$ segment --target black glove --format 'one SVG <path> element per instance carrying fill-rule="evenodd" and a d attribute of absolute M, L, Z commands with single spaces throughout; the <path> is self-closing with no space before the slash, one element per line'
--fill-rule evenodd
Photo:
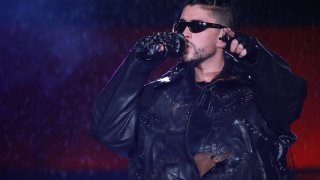
<path fill-rule="evenodd" d="M 250 36 L 246 34 L 239 32 L 235 32 L 235 35 L 231 38 L 227 37 L 226 35 L 220 38 L 221 40 L 226 42 L 226 48 L 229 52 L 232 40 L 237 39 L 238 43 L 243 45 L 244 49 L 248 50 L 247 51 L 247 54 L 245 58 L 246 61 L 250 63 L 255 63 L 256 61 L 257 55 L 259 48 L 258 42 L 255 37 Z"/>
<path fill-rule="evenodd" d="M 154 60 L 160 60 L 164 59 L 168 57 L 178 57 L 183 55 L 185 48 L 185 43 L 184 36 L 180 34 L 172 32 L 161 32 L 148 36 L 147 36 L 139 40 L 136 44 L 134 48 L 136 56 L 139 60 L 143 60 L 147 61 Z M 164 50 L 161 50 L 162 45 Z"/>

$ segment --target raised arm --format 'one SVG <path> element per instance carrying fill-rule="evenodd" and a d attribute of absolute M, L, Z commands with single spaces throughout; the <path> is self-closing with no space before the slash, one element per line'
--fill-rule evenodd
<path fill-rule="evenodd" d="M 183 37 L 175 33 L 159 33 L 145 37 L 138 41 L 125 60 L 98 96 L 92 110 L 92 115 L 93 119 L 91 125 L 92 131 L 95 137 L 100 141 L 116 152 L 123 155 L 128 155 L 129 151 L 135 144 L 135 138 L 137 122 L 137 113 L 138 115 L 137 105 L 139 98 L 149 74 L 156 65 L 169 56 L 176 56 L 181 54 L 181 49 L 184 45 Z"/>
<path fill-rule="evenodd" d="M 227 50 L 234 54 L 238 58 L 240 66 L 247 71 L 256 84 L 256 94 L 258 106 L 264 117 L 271 128 L 279 135 L 290 133 L 290 124 L 299 117 L 306 94 L 306 82 L 296 75 L 292 73 L 288 66 L 287 62 L 278 55 L 268 50 L 259 43 L 255 38 L 239 32 L 234 32 L 229 28 L 224 30 L 229 42 L 226 43 Z"/>

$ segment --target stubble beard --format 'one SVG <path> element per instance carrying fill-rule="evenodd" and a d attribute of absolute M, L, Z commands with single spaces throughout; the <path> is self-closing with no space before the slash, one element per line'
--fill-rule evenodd
<path fill-rule="evenodd" d="M 196 48 L 196 46 L 194 44 L 190 43 L 187 45 L 190 47 L 191 51 L 189 50 L 187 50 L 183 56 L 183 60 L 186 62 L 192 62 L 194 61 L 198 63 L 202 62 L 209 58 L 213 56 L 215 52 L 213 50 L 210 52 L 207 51 L 207 50 L 199 48 Z"/>

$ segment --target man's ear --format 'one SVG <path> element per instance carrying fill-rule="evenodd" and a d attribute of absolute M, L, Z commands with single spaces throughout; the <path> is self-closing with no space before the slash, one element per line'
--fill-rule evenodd
<path fill-rule="evenodd" d="M 216 42 L 216 47 L 219 48 L 225 48 L 226 46 L 226 42 L 227 44 L 228 37 L 225 32 L 224 29 L 220 29 L 220 30 L 217 43 Z"/>

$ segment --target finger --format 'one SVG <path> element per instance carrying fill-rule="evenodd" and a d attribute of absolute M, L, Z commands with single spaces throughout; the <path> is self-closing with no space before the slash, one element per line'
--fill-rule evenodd
<path fill-rule="evenodd" d="M 247 50 L 245 49 L 240 53 L 239 57 L 242 58 L 246 56 L 247 54 Z"/>
<path fill-rule="evenodd" d="M 244 49 L 243 45 L 241 44 L 239 44 L 236 49 L 236 54 L 239 54 L 239 56 Z"/>
<path fill-rule="evenodd" d="M 161 52 L 165 50 L 165 45 L 161 44 L 159 44 L 158 51 Z"/>
<path fill-rule="evenodd" d="M 239 44 L 237 40 L 235 39 L 233 40 L 232 41 L 230 47 L 230 52 L 235 53 L 236 52 L 236 48 L 237 48 Z"/>

